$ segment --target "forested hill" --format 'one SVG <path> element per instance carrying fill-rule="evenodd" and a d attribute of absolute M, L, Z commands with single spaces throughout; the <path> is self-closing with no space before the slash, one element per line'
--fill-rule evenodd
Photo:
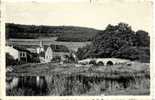
<path fill-rule="evenodd" d="M 6 37 L 7 39 L 11 38 L 24 39 L 22 38 L 30 39 L 30 38 L 32 39 L 46 37 L 53 37 L 57 36 L 59 38 L 56 40 L 61 41 L 71 41 L 76 42 L 76 41 L 80 42 L 85 41 L 91 41 L 93 37 L 97 34 L 99 30 L 98 30 L 91 28 L 82 27 L 70 26 L 50 26 L 42 25 L 38 26 L 34 25 L 25 25 L 10 23 L 6 23 Z"/>

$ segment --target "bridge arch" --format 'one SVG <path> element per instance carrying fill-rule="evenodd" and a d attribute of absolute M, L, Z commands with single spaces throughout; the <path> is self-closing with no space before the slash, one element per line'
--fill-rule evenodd
<path fill-rule="evenodd" d="M 114 62 L 110 60 L 106 62 L 106 65 L 114 65 Z"/>
<path fill-rule="evenodd" d="M 97 61 L 97 65 L 104 65 L 104 62 L 103 61 L 99 61 L 98 63 Z"/>
<path fill-rule="evenodd" d="M 87 61 L 87 64 L 100 65 L 104 66 L 107 65 L 115 65 L 124 64 L 130 61 L 122 59 L 112 58 L 94 58 L 92 59 L 86 59 L 80 62 L 86 63 Z"/>

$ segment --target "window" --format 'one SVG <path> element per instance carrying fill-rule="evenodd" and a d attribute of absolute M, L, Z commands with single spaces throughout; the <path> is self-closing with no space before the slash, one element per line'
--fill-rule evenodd
<path fill-rule="evenodd" d="M 21 52 L 20 55 L 20 57 L 26 57 L 26 52 Z"/>
<path fill-rule="evenodd" d="M 26 52 L 23 52 L 23 56 L 26 57 Z"/>
<path fill-rule="evenodd" d="M 20 54 L 21 58 L 23 55 L 22 51 Z"/>

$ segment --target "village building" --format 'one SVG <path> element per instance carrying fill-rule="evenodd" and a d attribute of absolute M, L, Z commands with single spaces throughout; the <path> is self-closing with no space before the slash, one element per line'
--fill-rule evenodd
<path fill-rule="evenodd" d="M 16 60 L 17 58 L 18 61 L 22 61 L 21 60 L 25 62 L 27 62 L 27 59 L 28 51 L 22 48 L 10 46 L 6 46 L 6 53 L 8 53 Z"/>
<path fill-rule="evenodd" d="M 19 51 L 16 49 L 12 47 L 14 46 L 7 46 L 5 47 L 6 53 L 7 53 L 12 56 L 15 60 L 18 59 L 19 59 Z"/>
<path fill-rule="evenodd" d="M 51 62 L 51 61 L 53 58 L 53 52 L 51 48 L 52 47 L 48 47 L 45 53 L 45 62 Z"/>
<path fill-rule="evenodd" d="M 40 47 L 36 48 L 38 55 L 39 53 L 39 58 L 41 63 L 46 63 L 51 62 L 51 61 L 53 57 L 53 52 L 50 46 L 46 47 L 48 46 L 43 46 L 43 42 L 41 40 L 40 42 Z"/>
<path fill-rule="evenodd" d="M 61 49 L 60 50 L 61 46 L 62 45 L 43 45 L 43 44 L 42 40 L 40 43 L 40 47 L 36 48 L 37 50 L 37 54 L 38 52 L 39 58 L 41 63 L 46 63 L 51 62 L 51 60 L 55 57 L 65 58 L 64 57 L 65 55 L 69 55 L 69 51 L 67 47 L 67 50 Z"/>
<path fill-rule="evenodd" d="M 42 52 L 44 52 L 43 42 L 41 40 L 40 43 L 39 47 L 36 48 L 36 50 L 38 54 Z"/>
<path fill-rule="evenodd" d="M 14 48 L 18 50 L 19 54 L 18 52 L 18 61 L 25 63 L 29 62 L 28 61 L 28 59 L 31 60 L 28 58 L 32 58 L 33 54 L 32 56 L 31 52 L 26 49 L 27 48 L 19 47 L 15 46 Z"/>
<path fill-rule="evenodd" d="M 28 48 L 26 49 L 32 53 L 37 53 L 37 50 L 34 48 Z"/>
<path fill-rule="evenodd" d="M 52 59 L 56 57 L 58 57 L 62 60 L 67 59 L 64 57 L 69 56 L 69 50 L 66 46 L 62 45 L 53 45 L 55 44 L 48 45 L 44 45 L 42 41 L 40 41 L 38 48 L 36 44 L 36 46 L 32 45 L 32 46 L 27 45 L 23 46 L 6 46 L 7 49 L 6 49 L 8 53 L 14 57 L 14 59 L 18 59 L 16 60 L 21 61 L 26 63 L 29 61 L 27 60 L 31 60 L 28 62 L 34 62 L 38 63 L 38 60 L 39 60 L 40 63 L 46 63 L 51 62 Z M 34 57 L 36 59 L 37 57 L 38 55 L 38 59 L 37 61 L 31 61 Z M 32 58 L 32 59 L 28 59 L 31 58 Z"/>
<path fill-rule="evenodd" d="M 7 53 L 13 57 L 15 61 L 16 59 L 18 62 L 25 63 L 31 62 L 32 59 L 34 55 L 32 55 L 34 54 L 30 52 L 30 51 L 23 47 L 17 46 L 6 46 L 6 53 Z"/>

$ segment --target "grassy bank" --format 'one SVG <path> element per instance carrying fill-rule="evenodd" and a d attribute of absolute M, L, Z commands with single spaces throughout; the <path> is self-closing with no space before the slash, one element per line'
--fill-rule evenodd
<path fill-rule="evenodd" d="M 31 84 L 33 83 L 34 85 L 25 86 L 24 84 L 20 85 L 18 83 L 18 86 L 13 88 L 14 89 L 7 90 L 7 95 L 50 95 L 50 96 L 54 95 L 58 96 L 75 95 L 149 95 L 150 83 L 150 79 L 149 66 L 148 64 L 136 63 L 132 65 L 125 65 L 101 66 L 84 66 L 78 67 L 77 68 L 75 64 L 67 64 L 61 65 L 49 63 L 49 64 L 37 64 L 28 64 L 14 67 L 14 72 L 10 73 L 7 73 L 7 76 L 18 77 L 20 77 L 19 80 L 23 79 L 22 80 L 26 79 L 27 83 Z M 35 82 L 37 81 L 33 81 L 33 77 L 35 80 L 35 76 L 39 76 L 43 77 L 41 82 L 40 80 L 40 85 L 35 87 Z M 21 82 L 24 83 L 24 81 Z"/>

